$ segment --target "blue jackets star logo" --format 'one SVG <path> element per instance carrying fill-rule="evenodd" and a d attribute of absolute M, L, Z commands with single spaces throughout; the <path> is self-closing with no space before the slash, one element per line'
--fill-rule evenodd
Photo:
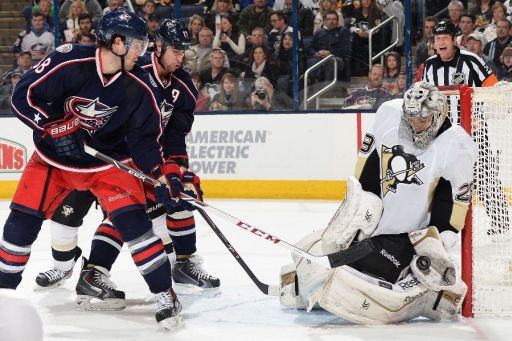
<path fill-rule="evenodd" d="M 160 107 L 160 111 L 162 118 L 162 128 L 165 129 L 172 115 L 174 107 L 174 105 L 169 103 L 165 100 L 161 103 Z"/>
<path fill-rule="evenodd" d="M 117 111 L 118 107 L 116 106 L 112 108 L 100 102 L 98 98 L 92 100 L 73 96 L 68 99 L 65 104 L 66 111 L 74 114 L 81 120 L 81 127 L 87 131 L 92 135 L 98 130 L 105 126 L 115 112 Z"/>

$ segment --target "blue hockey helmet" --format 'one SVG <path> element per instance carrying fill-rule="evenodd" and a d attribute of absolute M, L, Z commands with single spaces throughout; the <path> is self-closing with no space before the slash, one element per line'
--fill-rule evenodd
<path fill-rule="evenodd" d="M 161 23 L 160 27 L 156 33 L 157 39 L 161 40 L 163 44 L 163 50 L 170 47 L 180 50 L 187 50 L 191 46 L 191 42 L 190 35 L 187 29 L 181 20 L 177 19 L 166 19 Z"/>
<path fill-rule="evenodd" d="M 117 35 L 128 38 L 139 40 L 147 46 L 148 38 L 146 23 L 134 13 L 127 10 L 127 9 L 121 7 L 113 10 L 105 14 L 102 18 L 99 24 L 98 35 L 98 41 L 107 44 L 107 45 L 112 43 L 112 38 Z M 125 41 L 125 43 L 129 48 L 130 43 Z"/>

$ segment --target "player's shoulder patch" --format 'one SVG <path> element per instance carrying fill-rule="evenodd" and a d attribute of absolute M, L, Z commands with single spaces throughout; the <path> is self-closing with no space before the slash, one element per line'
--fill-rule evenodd
<path fill-rule="evenodd" d="M 65 44 L 64 44 L 56 48 L 56 52 L 57 51 L 61 53 L 66 53 L 70 52 L 73 48 L 73 44 L 69 43 Z"/>

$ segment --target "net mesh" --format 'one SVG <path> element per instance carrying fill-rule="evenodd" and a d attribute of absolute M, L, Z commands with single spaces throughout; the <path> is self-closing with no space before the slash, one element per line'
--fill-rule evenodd
<path fill-rule="evenodd" d="M 472 260 L 462 260 L 472 262 L 473 310 L 474 315 L 512 316 L 512 234 L 510 230 L 510 222 L 512 178 L 512 85 L 499 85 L 491 88 L 474 88 L 471 104 L 472 130 L 473 137 L 478 149 L 477 161 L 475 167 L 475 175 L 474 190 L 472 201 Z M 460 100 L 458 96 L 450 95 L 450 110 L 452 122 L 460 123 L 459 113 L 460 105 Z"/>

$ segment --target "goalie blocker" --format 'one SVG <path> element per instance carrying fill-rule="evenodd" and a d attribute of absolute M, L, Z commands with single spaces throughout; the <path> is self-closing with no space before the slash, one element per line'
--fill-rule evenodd
<path fill-rule="evenodd" d="M 422 316 L 435 320 L 455 319 L 458 313 L 467 288 L 456 273 L 456 268 L 446 251 L 445 247 L 436 227 L 432 226 L 422 230 L 394 235 L 381 235 L 370 237 L 376 226 L 382 210 L 380 200 L 376 195 L 362 190 L 357 180 L 350 178 L 346 198 L 326 228 L 312 233 L 296 244 L 310 252 L 321 251 L 334 252 L 353 247 L 363 240 L 371 245 L 367 250 L 367 254 L 349 261 L 347 265 L 332 269 L 324 268 L 316 264 L 309 262 L 298 256 L 294 256 L 294 263 L 283 266 L 281 272 L 280 303 L 287 307 L 311 310 L 316 307 L 320 307 L 348 321 L 359 324 L 380 324 L 401 322 Z"/>

